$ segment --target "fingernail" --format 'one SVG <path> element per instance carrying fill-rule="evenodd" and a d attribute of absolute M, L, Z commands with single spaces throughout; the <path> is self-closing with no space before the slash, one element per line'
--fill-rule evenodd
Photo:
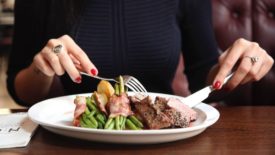
<path fill-rule="evenodd" d="M 213 86 L 214 89 L 220 89 L 221 87 L 221 82 L 220 81 L 216 81 Z"/>
<path fill-rule="evenodd" d="M 91 74 L 95 76 L 96 74 L 97 76 L 97 70 L 95 69 L 91 69 Z"/>
<path fill-rule="evenodd" d="M 82 79 L 80 76 L 76 78 L 75 81 L 77 83 L 81 83 Z"/>

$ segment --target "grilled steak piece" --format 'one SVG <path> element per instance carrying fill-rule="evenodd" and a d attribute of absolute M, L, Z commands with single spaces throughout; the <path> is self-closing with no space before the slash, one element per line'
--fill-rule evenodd
<path fill-rule="evenodd" d="M 157 96 L 155 100 L 155 103 L 153 105 L 154 109 L 159 113 L 164 111 L 167 107 L 167 100 L 165 98 Z"/>
<path fill-rule="evenodd" d="M 169 119 L 163 112 L 159 113 L 153 108 L 150 97 L 148 96 L 139 102 L 135 102 L 134 105 L 135 108 L 137 113 L 141 116 L 146 123 L 149 128 L 152 129 L 156 129 L 167 128 L 171 126 L 172 124 L 171 119 Z"/>

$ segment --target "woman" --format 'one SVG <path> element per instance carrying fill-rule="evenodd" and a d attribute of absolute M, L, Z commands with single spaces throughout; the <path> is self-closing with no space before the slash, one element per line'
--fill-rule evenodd
<path fill-rule="evenodd" d="M 8 74 L 8 87 L 11 94 L 19 103 L 29 105 L 52 96 L 64 94 L 74 94 L 93 91 L 98 81 L 93 79 L 80 76 L 79 71 L 84 71 L 92 75 L 100 75 L 104 77 L 113 77 L 124 74 L 129 74 L 138 78 L 149 91 L 168 93 L 172 93 L 171 85 L 181 52 L 185 60 L 185 72 L 188 78 L 190 89 L 194 91 L 204 86 L 208 76 L 215 89 L 221 89 L 224 78 L 236 67 L 235 73 L 226 86 L 230 90 L 241 84 L 260 79 L 269 71 L 273 64 L 273 60 L 258 44 L 241 39 L 238 40 L 221 55 L 219 55 L 213 34 L 211 23 L 211 8 L 209 0 L 137 0 L 88 0 L 84 1 L 64 0 L 57 1 L 53 0 L 26 0 L 22 1 L 18 0 L 15 7 L 15 24 L 13 48 L 10 58 Z"/>

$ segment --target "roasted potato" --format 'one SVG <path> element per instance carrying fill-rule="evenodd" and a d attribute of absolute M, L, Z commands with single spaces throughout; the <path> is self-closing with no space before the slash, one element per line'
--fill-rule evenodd
<path fill-rule="evenodd" d="M 97 91 L 99 94 L 104 93 L 108 98 L 108 99 L 113 95 L 115 91 L 113 87 L 110 82 L 103 80 L 101 80 L 97 86 Z"/>

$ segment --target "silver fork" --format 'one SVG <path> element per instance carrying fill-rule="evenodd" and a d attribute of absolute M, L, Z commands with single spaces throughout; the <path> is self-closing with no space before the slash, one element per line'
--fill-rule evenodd
<path fill-rule="evenodd" d="M 129 75 L 122 75 L 123 80 L 125 85 L 126 86 L 134 92 L 145 93 L 147 93 L 147 91 L 143 85 L 134 77 Z M 106 78 L 98 76 L 91 76 L 91 75 L 84 72 L 80 72 L 80 74 L 91 77 L 101 80 L 111 81 L 114 82 L 118 83 L 120 82 L 115 79 L 113 78 Z"/>

